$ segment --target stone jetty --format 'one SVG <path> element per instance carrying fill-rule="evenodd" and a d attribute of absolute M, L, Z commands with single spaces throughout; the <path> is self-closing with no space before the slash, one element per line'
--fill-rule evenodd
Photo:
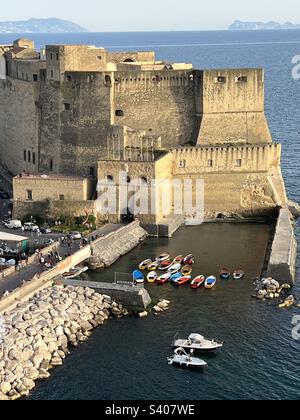
<path fill-rule="evenodd" d="M 93 329 L 103 324 L 110 316 L 121 317 L 128 315 L 128 311 L 122 305 L 115 302 L 108 296 L 100 294 L 89 288 L 57 285 L 43 290 L 35 294 L 31 299 L 19 304 L 16 308 L 0 316 L 0 400 L 15 400 L 29 395 L 30 391 L 34 389 L 37 380 L 50 378 L 50 370 L 57 366 L 61 366 L 69 352 L 69 346 L 77 346 L 87 340 L 91 334 Z"/>

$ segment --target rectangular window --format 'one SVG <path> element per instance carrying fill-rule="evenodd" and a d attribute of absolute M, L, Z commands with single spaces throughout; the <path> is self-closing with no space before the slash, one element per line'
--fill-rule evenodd
<path fill-rule="evenodd" d="M 68 103 L 64 103 L 64 107 L 65 111 L 70 111 L 71 109 L 71 105 Z"/>
<path fill-rule="evenodd" d="M 25 149 L 23 153 L 24 153 L 23 157 L 24 155 L 24 160 L 26 163 L 27 157 L 27 153 Z"/>
<path fill-rule="evenodd" d="M 31 153 L 32 152 L 28 151 L 28 161 L 30 164 L 31 160 Z"/>
<path fill-rule="evenodd" d="M 89 172 L 90 176 L 94 177 L 95 175 L 95 168 L 94 167 L 90 167 L 89 170 Z"/>
<path fill-rule="evenodd" d="M 36 162 L 36 156 L 35 152 L 33 152 L 32 157 L 32 162 L 35 166 Z"/>
<path fill-rule="evenodd" d="M 240 76 L 236 78 L 236 82 L 239 83 L 247 83 L 248 81 L 248 77 L 246 76 Z"/>
<path fill-rule="evenodd" d="M 33 74 L 33 81 L 36 82 L 38 81 L 38 75 L 37 74 Z"/>
<path fill-rule="evenodd" d="M 226 83 L 226 77 L 223 76 L 219 76 L 215 78 L 215 83 Z"/>
<path fill-rule="evenodd" d="M 235 166 L 238 167 L 242 167 L 242 159 L 237 159 L 235 163 Z"/>
<path fill-rule="evenodd" d="M 213 160 L 208 160 L 208 167 L 212 168 L 213 166 Z"/>
<path fill-rule="evenodd" d="M 53 80 L 54 76 L 54 72 L 55 71 L 51 70 L 51 77 Z"/>
<path fill-rule="evenodd" d="M 53 159 L 50 159 L 50 165 L 49 163 L 50 171 L 53 171 Z"/>
<path fill-rule="evenodd" d="M 59 194 L 59 199 L 60 201 L 64 201 L 65 199 L 65 195 L 61 194 L 60 196 Z"/>
<path fill-rule="evenodd" d="M 179 163 L 179 168 L 186 168 L 186 160 L 181 160 Z"/>
<path fill-rule="evenodd" d="M 32 190 L 27 190 L 26 193 L 26 198 L 28 201 L 32 201 L 33 199 L 33 195 Z"/>
<path fill-rule="evenodd" d="M 59 61 L 59 53 L 56 53 L 56 60 Z"/>
<path fill-rule="evenodd" d="M 53 54 L 51 52 L 50 57 L 50 59 L 53 60 Z"/>

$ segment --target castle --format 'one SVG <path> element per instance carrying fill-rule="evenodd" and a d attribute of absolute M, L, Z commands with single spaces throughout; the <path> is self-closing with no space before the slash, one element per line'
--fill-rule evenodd
<path fill-rule="evenodd" d="M 93 213 L 100 219 L 116 222 L 126 219 L 127 211 L 119 204 L 115 215 L 102 214 L 97 206 L 97 184 L 114 180 L 118 185 L 120 173 L 125 173 L 126 179 L 140 179 L 142 186 L 149 185 L 156 179 L 157 190 L 154 214 L 138 214 L 143 225 L 154 228 L 175 223 L 171 210 L 169 215 L 162 211 L 158 189 L 164 187 L 166 179 L 204 179 L 204 216 L 208 218 L 240 216 L 244 217 L 272 215 L 275 209 L 288 203 L 280 168 L 281 145 L 273 142 L 264 111 L 264 71 L 260 69 L 196 70 L 192 64 L 156 61 L 154 52 L 112 52 L 92 46 L 72 45 L 49 45 L 39 53 L 31 40 L 19 39 L 9 46 L 0 46 L 0 165 L 13 176 L 14 208 L 15 216 L 20 217 L 30 213 L 45 212 L 57 214 L 70 210 L 74 214 Z"/>

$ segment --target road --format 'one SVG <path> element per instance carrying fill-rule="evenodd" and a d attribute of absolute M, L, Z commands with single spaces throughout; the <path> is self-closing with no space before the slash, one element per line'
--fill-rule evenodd
<path fill-rule="evenodd" d="M 39 264 L 38 260 L 37 262 L 22 268 L 20 272 L 16 272 L 12 275 L 4 279 L 0 279 L 0 297 L 7 291 L 12 291 L 20 286 L 23 281 L 30 281 L 35 275 L 45 271 L 45 268 Z M 98 230 L 92 233 L 87 237 L 90 241 L 93 235 L 95 237 L 100 237 L 108 235 L 110 233 L 117 231 L 123 225 L 111 224 L 107 224 Z M 68 245 L 60 245 L 58 252 L 62 258 L 63 257 L 68 254 L 72 254 L 76 252 L 80 247 L 81 241 L 74 241 L 69 248 Z M 49 235 L 43 235 L 39 238 L 32 236 L 31 240 L 37 240 L 43 243 L 52 238 L 56 240 L 65 235 L 62 234 L 57 234 L 53 235 L 51 234 Z M 12 231 L 9 230 L 1 226 L 0 231 L 12 233 Z M 13 232 L 14 233 L 27 236 L 21 230 L 17 230 Z"/>

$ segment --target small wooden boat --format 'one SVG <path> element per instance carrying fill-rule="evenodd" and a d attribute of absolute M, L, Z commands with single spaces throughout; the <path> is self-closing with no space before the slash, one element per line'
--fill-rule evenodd
<path fill-rule="evenodd" d="M 205 280 L 205 276 L 201 275 L 192 280 L 190 287 L 193 289 L 197 289 L 201 287 L 204 284 Z"/>
<path fill-rule="evenodd" d="M 145 280 L 144 275 L 141 271 L 137 270 L 136 269 L 133 273 L 133 281 L 137 284 L 143 284 Z"/>
<path fill-rule="evenodd" d="M 142 270 L 146 270 L 149 265 L 152 264 L 152 260 L 150 259 L 148 259 L 144 261 L 139 265 L 139 269 Z"/>
<path fill-rule="evenodd" d="M 74 279 L 78 277 L 82 274 L 88 271 L 88 267 L 77 267 L 72 269 L 68 272 L 62 274 L 63 278 L 68 279 Z"/>
<path fill-rule="evenodd" d="M 217 280 L 215 276 L 212 276 L 208 277 L 205 281 L 205 287 L 206 289 L 210 289 L 214 288 L 217 282 Z"/>
<path fill-rule="evenodd" d="M 160 285 L 164 285 L 164 284 L 168 283 L 171 277 L 171 273 L 168 272 L 157 278 L 156 283 L 156 284 Z"/>
<path fill-rule="evenodd" d="M 183 255 L 180 255 L 176 257 L 175 258 L 173 261 L 174 264 L 181 264 L 183 263 L 184 257 Z"/>
<path fill-rule="evenodd" d="M 155 271 L 150 272 L 147 276 L 147 279 L 148 283 L 152 284 L 155 283 L 158 277 L 157 272 Z"/>
<path fill-rule="evenodd" d="M 185 265 L 193 265 L 195 262 L 195 257 L 191 254 L 188 255 L 184 258 L 182 263 Z"/>
<path fill-rule="evenodd" d="M 239 269 L 240 270 L 236 270 L 233 275 L 234 279 L 237 280 L 241 280 L 243 277 L 244 279 L 245 273 L 243 270 Z"/>
<path fill-rule="evenodd" d="M 183 276 L 187 276 L 191 275 L 191 274 L 193 270 L 191 266 L 189 265 L 187 265 L 183 267 L 181 271 L 181 272 Z"/>
<path fill-rule="evenodd" d="M 164 253 L 163 253 L 156 258 L 157 261 L 160 262 L 167 260 L 170 258 L 170 254 L 166 252 Z"/>
<path fill-rule="evenodd" d="M 169 260 L 164 260 L 166 261 L 162 261 L 159 265 L 158 269 L 161 271 L 166 271 L 173 265 L 173 261 Z"/>
<path fill-rule="evenodd" d="M 191 281 L 191 276 L 184 276 L 180 278 L 179 279 L 177 282 L 173 283 L 178 286 L 182 286 L 185 285 Z"/>
<path fill-rule="evenodd" d="M 222 268 L 220 271 L 220 277 L 225 280 L 228 280 L 229 279 L 231 275 L 230 271 L 226 268 Z"/>
<path fill-rule="evenodd" d="M 181 264 L 174 264 L 167 270 L 170 272 L 172 273 L 170 274 L 174 274 L 180 271 L 181 267 Z"/>
<path fill-rule="evenodd" d="M 172 274 L 170 278 L 170 282 L 174 284 L 178 282 L 182 277 L 181 273 L 177 272 L 173 274 Z"/>
<path fill-rule="evenodd" d="M 179 348 L 175 350 L 174 355 L 168 358 L 167 358 L 169 366 L 170 365 L 176 365 L 181 367 L 192 368 L 204 368 L 208 366 L 207 363 L 203 360 L 199 358 L 193 357 L 193 350 L 189 355 L 183 348 Z"/>
<path fill-rule="evenodd" d="M 156 271 L 158 269 L 159 265 L 160 264 L 156 261 L 157 262 L 152 262 L 147 266 L 147 270 L 152 271 Z"/>

